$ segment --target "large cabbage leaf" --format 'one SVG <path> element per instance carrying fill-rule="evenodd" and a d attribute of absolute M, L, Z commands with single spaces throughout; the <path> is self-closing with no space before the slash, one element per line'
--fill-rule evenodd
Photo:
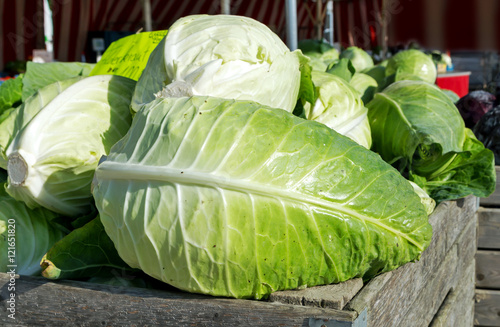
<path fill-rule="evenodd" d="M 410 183 L 376 154 L 322 124 L 299 118 L 284 110 L 270 108 L 251 101 L 228 100 L 208 97 L 158 99 L 138 111 L 127 135 L 115 145 L 107 158 L 97 167 L 93 187 L 93 193 L 104 227 L 125 262 L 160 280 L 187 291 L 239 298 L 262 298 L 277 290 L 341 282 L 354 277 L 368 278 L 417 259 L 430 242 L 432 232 L 425 209 Z"/>
<path fill-rule="evenodd" d="M 142 105 L 155 99 L 155 94 L 161 93 L 163 97 L 172 96 L 207 95 L 235 99 L 251 100 L 292 112 L 296 103 L 300 85 L 299 57 L 303 55 L 299 50 L 291 52 L 279 37 L 263 24 L 248 17 L 228 15 L 191 15 L 177 20 L 169 29 L 165 38 L 154 50 L 139 80 L 133 97 L 132 110 L 137 111 Z"/>
<path fill-rule="evenodd" d="M 5 183 L 0 183 L 0 272 L 8 272 L 14 267 L 17 274 L 26 275 L 39 275 L 41 270 L 40 261 L 46 252 L 50 247 L 64 236 L 64 232 L 54 225 L 52 221 L 60 215 L 43 208 L 29 209 L 25 204 L 14 199 L 5 192 Z"/>
<path fill-rule="evenodd" d="M 56 82 L 76 77 L 87 77 L 95 65 L 91 63 L 73 62 L 59 62 L 39 63 L 28 61 L 25 75 L 22 81 L 23 84 L 22 89 L 22 100 L 25 101 L 39 89 Z"/>
<path fill-rule="evenodd" d="M 48 89 L 49 96 L 45 97 L 45 90 L 41 91 L 20 109 L 15 120 L 18 124 L 11 142 L 6 150 L 8 175 L 9 175 L 7 191 L 13 197 L 24 202 L 31 208 L 42 206 L 62 214 L 70 216 L 82 215 L 89 211 L 92 198 L 90 186 L 94 170 L 101 156 L 107 153 L 115 142 L 125 135 L 131 123 L 129 105 L 135 82 L 124 77 L 108 75 L 86 77 L 71 85 L 58 94 L 57 87 Z"/>
<path fill-rule="evenodd" d="M 112 242 L 106 233 L 98 215 L 83 226 L 73 230 L 67 235 L 52 246 L 39 261 L 42 276 L 51 279 L 71 279 L 97 277 L 111 277 L 114 275 L 132 274 L 133 270 L 124 263 L 119 256 Z"/>
<path fill-rule="evenodd" d="M 372 134 L 372 150 L 380 154 L 383 159 L 397 167 L 403 174 L 416 183 L 438 202 L 459 198 L 472 194 L 483 197 L 492 193 L 495 187 L 495 172 L 492 153 L 483 146 L 465 126 L 458 110 L 448 96 L 436 86 L 422 81 L 405 80 L 394 83 L 380 93 L 375 94 L 374 99 L 367 104 Z"/>
<path fill-rule="evenodd" d="M 16 107 L 21 104 L 22 100 L 22 96 L 23 74 L 22 74 L 17 77 L 9 79 L 0 84 L 0 115 L 6 110 L 11 108 Z"/>
<path fill-rule="evenodd" d="M 324 124 L 341 134 L 347 136 L 362 145 L 369 149 L 371 145 L 371 136 L 369 122 L 367 115 L 368 111 L 364 106 L 360 94 L 346 81 L 339 77 L 329 73 L 312 71 L 312 80 L 316 88 L 317 99 L 312 106 L 310 103 L 304 103 L 305 115 L 307 119 L 316 121 Z"/>

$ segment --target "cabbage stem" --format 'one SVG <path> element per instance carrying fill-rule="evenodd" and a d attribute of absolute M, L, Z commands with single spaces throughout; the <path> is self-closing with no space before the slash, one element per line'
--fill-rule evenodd
<path fill-rule="evenodd" d="M 19 153 L 16 152 L 9 155 L 8 160 L 7 168 L 8 174 L 10 181 L 14 186 L 18 186 L 23 185 L 28 176 L 28 167 L 25 160 Z"/>

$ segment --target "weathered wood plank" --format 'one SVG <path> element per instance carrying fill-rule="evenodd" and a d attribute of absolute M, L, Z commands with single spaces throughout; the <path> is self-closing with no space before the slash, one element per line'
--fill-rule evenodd
<path fill-rule="evenodd" d="M 475 306 L 475 312 L 474 325 L 479 326 L 500 326 L 500 291 L 494 290 L 486 290 L 476 289 L 475 294 L 476 303 Z"/>
<path fill-rule="evenodd" d="M 46 279 L 34 277 L 19 276 L 15 281 L 15 304 L 16 320 L 12 321 L 6 314 L 0 315 L 0 326 L 15 322 L 20 325 L 33 326 L 76 326 L 83 322 L 88 326 L 173 326 L 243 326 L 308 326 L 317 322 L 344 322 L 345 326 L 350 326 L 357 316 L 355 312 L 309 307 L 286 305 L 261 301 L 228 299 L 171 291 L 165 291 L 118 287 L 71 281 L 50 282 Z M 8 306 L 7 300 L 11 293 L 8 289 L 10 276 L 0 272 L 0 293 L 3 306 Z"/>
<path fill-rule="evenodd" d="M 477 210 L 477 198 L 471 196 L 460 200 L 441 203 L 429 219 L 434 231 L 433 238 L 429 247 L 422 255 L 421 259 L 417 262 L 407 264 L 389 273 L 378 276 L 371 280 L 346 307 L 359 313 L 368 308 L 368 325 L 374 327 L 379 326 L 396 325 L 405 318 L 412 309 L 412 305 L 421 292 L 435 275 L 448 253 L 452 256 L 457 254 L 450 251 L 468 224 L 469 237 L 468 260 L 472 261 L 476 246 L 475 235 L 475 214 Z M 437 307 L 427 309 L 436 313 L 441 303 L 436 303 Z M 447 272 L 443 272 L 449 279 L 454 278 Z M 459 249 L 454 247 L 455 252 Z"/>
<path fill-rule="evenodd" d="M 430 327 L 469 327 L 473 326 L 474 316 L 474 300 L 475 290 L 474 286 L 475 272 L 475 264 L 473 260 L 466 269 L 456 285 L 451 290 L 429 326 Z"/>
<path fill-rule="evenodd" d="M 481 198 L 480 201 L 481 206 L 500 206 L 500 166 L 495 167 L 497 179 L 496 182 L 496 188 L 493 194 L 486 198 Z"/>
<path fill-rule="evenodd" d="M 488 208 L 480 207 L 477 212 L 478 218 L 478 248 L 485 249 L 496 249 L 500 250 L 500 208 Z"/>
<path fill-rule="evenodd" d="M 308 288 L 300 290 L 294 290 L 280 291 L 272 293 L 269 299 L 270 302 L 275 302 L 284 304 L 288 304 L 310 306 L 321 307 L 341 310 L 359 291 L 363 287 L 363 282 L 361 278 L 355 278 L 342 283 L 328 285 Z"/>
<path fill-rule="evenodd" d="M 480 288 L 493 289 L 500 289 L 500 251 L 494 251 L 478 250 L 476 254 L 476 287 Z"/>
<path fill-rule="evenodd" d="M 472 291 L 467 310 L 461 313 L 463 319 L 473 320 L 473 313 L 474 304 L 473 299 L 474 279 L 471 273 L 465 280 L 469 284 L 460 284 L 464 279 L 464 274 L 470 267 L 474 267 L 474 257 L 476 248 L 475 244 L 476 237 L 475 233 L 476 227 L 475 221 L 471 220 L 460 236 L 455 244 L 450 250 L 444 260 L 432 274 L 427 283 L 410 307 L 410 309 L 399 324 L 401 326 L 429 326 L 441 307 L 450 291 L 456 288 L 465 288 L 470 287 Z M 468 311 L 470 316 L 465 316 Z"/>
<path fill-rule="evenodd" d="M 461 200 L 442 203 L 430 218 L 434 233 L 431 245 L 424 253 L 420 261 L 408 264 L 394 271 L 376 277 L 358 293 L 344 310 L 273 303 L 262 301 L 227 299 L 186 293 L 174 290 L 151 290 L 117 287 L 70 281 L 51 282 L 46 279 L 22 276 L 16 280 L 16 323 L 23 325 L 41 325 L 60 326 L 77 325 L 83 321 L 86 325 L 141 326 L 145 325 L 178 326 L 194 325 L 209 326 L 238 326 L 242 325 L 263 326 L 360 326 L 364 324 L 370 327 L 396 325 L 409 313 L 418 299 L 425 299 L 433 294 L 427 284 L 432 285 L 441 298 L 445 297 L 448 283 L 453 284 L 456 278 L 453 268 L 473 259 L 476 244 L 475 239 L 465 239 L 475 234 L 470 230 L 477 207 L 477 198 L 469 197 Z M 0 274 L 0 293 L 2 305 L 7 306 L 9 275 Z M 0 326 L 10 322 L 5 314 L 0 317 Z M 441 303 L 436 302 L 430 310 L 437 312 Z M 443 276 L 450 280 L 443 282 Z M 311 304 L 319 304 L 314 299 Z"/>

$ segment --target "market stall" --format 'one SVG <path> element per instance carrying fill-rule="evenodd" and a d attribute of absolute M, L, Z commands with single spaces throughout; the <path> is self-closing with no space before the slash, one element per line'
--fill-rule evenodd
<path fill-rule="evenodd" d="M 371 33 L 371 50 L 352 40 L 346 46 L 335 43 L 333 18 L 346 2 L 283 2 L 279 10 L 247 4 L 246 12 L 257 13 L 262 20 L 232 13 L 245 7 L 241 2 L 217 1 L 217 8 L 205 8 L 209 15 L 182 15 L 187 8 L 185 4 L 176 9 L 181 16 L 163 29 L 154 29 L 157 15 L 168 15 L 156 1 L 142 1 L 132 13 L 120 1 L 118 11 L 141 16 L 148 27 L 107 41 L 98 35 L 92 40 L 97 62 L 30 60 L 23 71 L 0 84 L 0 228 L 0 290 L 7 314 L 0 316 L 0 324 L 49 324 L 261 326 L 466 326 L 497 323 L 484 312 L 495 307 L 495 253 L 488 228 L 478 226 L 495 225 L 494 210 L 486 206 L 497 197 L 496 146 L 489 129 L 500 123 L 500 111 L 493 93 L 468 91 L 465 81 L 470 74 L 457 72 L 438 73 L 440 66 L 452 67 L 448 54 L 413 46 L 395 50 L 388 46 L 391 1 L 382 1 L 381 30 Z M 68 6 L 51 4 L 55 34 L 64 33 L 61 25 L 77 23 L 58 17 L 56 13 L 82 9 L 79 26 L 96 23 L 100 14 L 118 12 L 96 3 L 75 2 Z M 62 49 L 55 37 L 54 54 L 56 58 L 80 56 L 80 48 Z M 306 38 L 300 31 L 300 7 L 315 32 Z M 357 3 L 366 23 L 367 1 Z M 263 19 L 281 23 L 280 28 L 263 23 Z"/>

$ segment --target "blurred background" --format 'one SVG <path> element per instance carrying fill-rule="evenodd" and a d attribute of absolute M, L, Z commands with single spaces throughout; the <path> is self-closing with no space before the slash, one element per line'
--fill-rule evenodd
<path fill-rule="evenodd" d="M 403 49 L 418 48 L 425 50 L 435 50 L 451 55 L 454 71 L 470 71 L 469 86 L 471 90 L 482 89 L 497 94 L 500 75 L 498 52 L 500 45 L 500 0 L 325 0 L 296 0 L 297 40 L 312 39 L 323 39 L 340 49 L 352 46 L 358 46 L 383 59 Z M 286 42 L 287 36 L 286 0 L 191 0 L 179 1 L 157 0 L 18 0 L 14 1 L 0 0 L 0 11 L 2 18 L 0 25 L 0 67 L 1 77 L 11 76 L 23 72 L 27 60 L 56 61 L 76 61 L 95 62 L 110 43 L 122 37 L 139 31 L 164 30 L 180 17 L 192 14 L 216 14 L 227 13 L 251 17 L 264 23 Z"/>

